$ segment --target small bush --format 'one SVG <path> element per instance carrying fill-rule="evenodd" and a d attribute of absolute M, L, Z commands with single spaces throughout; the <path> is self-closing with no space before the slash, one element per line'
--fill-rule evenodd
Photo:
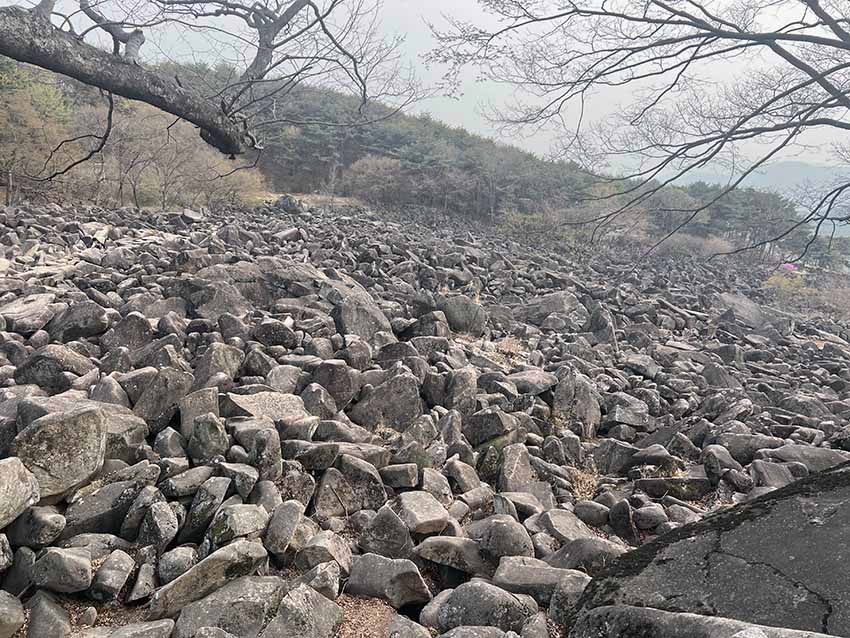
<path fill-rule="evenodd" d="M 676 233 L 659 245 L 655 252 L 660 256 L 681 257 L 694 257 L 707 258 L 734 250 L 734 246 L 726 240 L 716 237 L 704 238 L 684 233 Z"/>
<path fill-rule="evenodd" d="M 763 288 L 771 289 L 779 294 L 786 294 L 797 293 L 803 290 L 805 286 L 803 275 L 799 272 L 775 272 L 763 284 Z"/>

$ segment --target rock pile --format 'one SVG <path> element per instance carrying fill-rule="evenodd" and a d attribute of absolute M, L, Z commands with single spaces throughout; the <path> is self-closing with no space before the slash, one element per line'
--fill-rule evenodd
<path fill-rule="evenodd" d="M 0 636 L 112 638 L 329 638 L 337 634 L 407 638 L 542 638 L 557 630 L 582 638 L 606 626 L 613 636 L 630 636 L 637 621 L 610 609 L 658 610 L 647 622 L 656 636 L 803 636 L 750 626 L 747 622 L 829 633 L 824 595 L 794 596 L 794 586 L 764 597 L 756 618 L 732 603 L 701 607 L 699 591 L 679 606 L 670 591 L 646 592 L 637 571 L 597 577 L 635 546 L 663 566 L 657 545 L 675 539 L 678 556 L 694 522 L 709 543 L 716 525 L 744 526 L 785 486 L 850 460 L 850 346 L 846 326 L 791 318 L 761 304 L 757 278 L 743 265 L 651 262 L 634 272 L 615 248 L 581 260 L 546 247 L 530 247 L 486 231 L 378 218 L 362 210 L 307 210 L 287 204 L 213 214 L 34 207 L 0 209 Z M 379 599 L 396 610 L 382 626 L 348 626 L 340 595 Z M 816 491 L 798 503 L 814 512 L 807 525 L 828 525 L 831 509 L 819 506 Z M 769 609 L 790 600 L 811 606 L 795 625 Z M 746 501 L 751 515 L 717 519 L 708 513 Z"/>

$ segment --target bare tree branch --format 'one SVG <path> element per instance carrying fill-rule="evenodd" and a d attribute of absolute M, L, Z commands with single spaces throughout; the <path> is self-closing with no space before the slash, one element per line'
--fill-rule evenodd
<path fill-rule="evenodd" d="M 67 174 L 76 167 L 86 162 L 102 151 L 106 145 L 112 131 L 114 122 L 114 112 L 115 108 L 114 99 L 112 94 L 107 93 L 106 96 L 108 107 L 106 117 L 106 123 L 104 132 L 100 135 L 91 135 L 81 136 L 68 140 L 62 141 L 54 150 L 46 161 L 44 166 L 47 166 L 54 155 L 65 144 L 91 137 L 98 139 L 98 143 L 83 157 L 72 162 L 63 168 L 55 171 L 46 177 L 31 176 L 28 178 L 34 181 L 44 182 L 51 181 L 59 177 Z"/>
<path fill-rule="evenodd" d="M 735 169 L 726 187 L 700 207 L 675 211 L 685 214 L 682 229 L 741 185 L 766 162 L 804 146 L 807 135 L 814 131 L 835 131 L 838 136 L 850 129 L 850 16 L 846 3 L 816 0 L 754 0 L 742 3 L 711 0 L 485 0 L 482 5 L 499 23 L 492 30 L 447 17 L 448 28 L 431 27 L 441 44 L 429 58 L 449 65 L 448 81 L 455 81 L 461 68 L 472 64 L 487 79 L 516 86 L 528 98 L 491 115 L 507 127 L 565 128 L 564 156 L 587 166 L 599 182 L 612 186 L 593 198 L 614 203 L 611 210 L 563 224 L 593 224 L 598 232 L 626 213 L 652 212 L 651 199 L 698 170 L 727 163 Z M 838 206 L 827 198 L 785 228 L 774 228 L 769 238 L 754 240 L 750 248 L 777 241 L 811 224 L 815 232 L 839 221 Z M 632 103 L 605 115 L 607 122 L 586 122 L 588 97 L 600 89 L 629 87 Z M 629 159 L 633 164 L 616 178 L 603 178 L 593 167 Z M 578 111 L 575 127 L 570 124 L 573 103 Z"/>
<path fill-rule="evenodd" d="M 357 93 L 363 108 L 370 100 L 392 97 L 405 106 L 418 97 L 416 81 L 401 74 L 395 54 L 399 40 L 384 41 L 375 30 L 380 0 L 143 0 L 124 6 L 118 2 L 107 6 L 96 0 L 74 0 L 80 9 L 62 17 L 60 28 L 51 23 L 56 0 L 42 0 L 32 11 L 19 7 L 0 7 L 0 54 L 61 74 L 115 95 L 147 103 L 198 126 L 202 139 L 231 157 L 261 148 L 262 127 L 269 121 L 264 108 L 272 98 L 290 92 L 303 81 L 345 83 Z M 245 63 L 225 86 L 216 86 L 209 96 L 200 93 L 201 82 L 186 86 L 172 74 L 161 74 L 143 66 L 140 54 L 146 39 L 145 31 L 170 23 L 180 24 L 201 33 L 207 32 L 226 43 Z M 105 33 L 112 39 L 112 54 L 84 41 L 93 32 Z M 373 94 L 368 87 L 373 81 L 380 88 Z M 241 21 L 243 26 L 234 28 L 234 17 Z M 79 26 L 80 20 L 92 23 Z"/>
<path fill-rule="evenodd" d="M 17 7 L 1 7 L 0 12 L 0 54 L 22 62 L 26 62 L 100 88 L 116 95 L 146 102 L 192 123 L 200 128 L 202 137 L 213 146 L 228 155 L 241 154 L 250 147 L 250 141 L 242 125 L 229 119 L 212 103 L 190 90 L 179 86 L 172 80 L 82 42 L 70 34 L 56 29 L 36 13 Z"/>

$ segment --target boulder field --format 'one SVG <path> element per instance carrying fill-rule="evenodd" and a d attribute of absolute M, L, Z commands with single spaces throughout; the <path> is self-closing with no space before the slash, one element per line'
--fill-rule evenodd
<path fill-rule="evenodd" d="M 850 635 L 850 581 L 842 567 L 850 554 L 850 330 L 835 319 L 793 316 L 772 307 L 757 268 L 743 260 L 709 261 L 651 256 L 637 266 L 627 244 L 575 249 L 537 239 L 524 241 L 476 224 L 373 213 L 359 208 L 307 208 L 289 197 L 251 210 L 148 212 L 51 205 L 0 208 L 0 638 L 323 638 L 361 636 L 365 638 L 790 638 Z"/>

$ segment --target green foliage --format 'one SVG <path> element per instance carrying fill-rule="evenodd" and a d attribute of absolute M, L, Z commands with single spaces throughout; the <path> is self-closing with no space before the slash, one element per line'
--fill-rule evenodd
<path fill-rule="evenodd" d="M 764 283 L 762 287 L 773 290 L 780 294 L 786 295 L 795 293 L 801 291 L 805 285 L 803 274 L 797 270 L 793 272 L 774 272 Z"/>
<path fill-rule="evenodd" d="M 381 105 L 371 105 L 361 114 L 358 100 L 335 92 L 306 87 L 300 88 L 266 106 L 270 119 L 285 112 L 285 121 L 265 134 L 265 150 L 260 165 L 277 190 L 298 192 L 335 191 L 340 194 L 360 197 L 374 204 L 425 206 L 468 217 L 493 218 L 508 210 L 529 212 L 553 205 L 567 206 L 583 193 L 591 180 L 573 164 L 545 161 L 529 153 L 439 122 L 427 115 L 411 116 L 396 114 Z M 391 181 L 388 185 L 377 187 L 369 181 L 377 172 Z"/>
<path fill-rule="evenodd" d="M 643 210 L 598 224 L 582 222 L 604 218 L 635 195 L 616 195 L 623 186 L 584 173 L 573 163 L 545 160 L 527 152 L 434 120 L 430 115 L 407 116 L 375 103 L 362 108 L 359 98 L 304 85 L 291 90 L 271 82 L 254 89 L 265 126 L 259 131 L 265 148 L 257 170 L 230 173 L 234 166 L 203 143 L 193 128 L 147 106 L 116 98 L 114 129 L 103 151 L 56 183 L 46 184 L 33 179 L 69 164 L 93 148 L 104 125 L 104 96 L 90 87 L 0 57 L 0 189 L 11 180 L 14 192 L 63 188 L 68 195 L 107 204 L 167 207 L 223 204 L 255 200 L 265 189 L 263 175 L 276 191 L 355 196 L 377 207 L 429 207 L 450 215 L 488 220 L 513 237 L 554 239 L 581 249 L 593 238 L 654 241 L 677 229 L 695 208 L 706 208 L 660 250 L 668 254 L 707 256 L 762 242 L 761 254 L 772 259 L 804 256 L 805 263 L 839 272 L 850 267 L 850 238 L 812 238 L 812 226 L 803 223 L 778 242 L 766 243 L 781 228 L 791 228 L 800 217 L 793 202 L 778 195 L 742 187 L 720 197 L 724 187 L 699 182 L 685 187 L 663 187 Z M 233 66 L 165 63 L 158 70 L 207 95 L 215 95 L 239 74 Z"/>
<path fill-rule="evenodd" d="M 147 105 L 116 98 L 112 131 L 102 151 L 54 181 L 43 181 L 45 177 L 65 168 L 97 147 L 106 121 L 106 106 L 102 95 L 92 88 L 0 57 L 0 188 L 10 201 L 23 197 L 46 196 L 61 190 L 63 196 L 103 204 L 167 207 L 192 206 L 217 206 L 255 199 L 266 188 L 258 170 L 233 171 L 236 166 L 203 142 L 193 127 Z M 208 76 L 213 77 L 220 71 L 208 70 Z"/>
<path fill-rule="evenodd" d="M 32 178 L 51 170 L 66 157 L 65 149 L 56 150 L 67 131 L 70 116 L 59 81 L 56 76 L 30 66 L 14 63 L 4 58 L 0 63 L 0 181 L 5 201 L 13 201 L 24 192 L 49 189 L 49 185 L 40 184 Z"/>

